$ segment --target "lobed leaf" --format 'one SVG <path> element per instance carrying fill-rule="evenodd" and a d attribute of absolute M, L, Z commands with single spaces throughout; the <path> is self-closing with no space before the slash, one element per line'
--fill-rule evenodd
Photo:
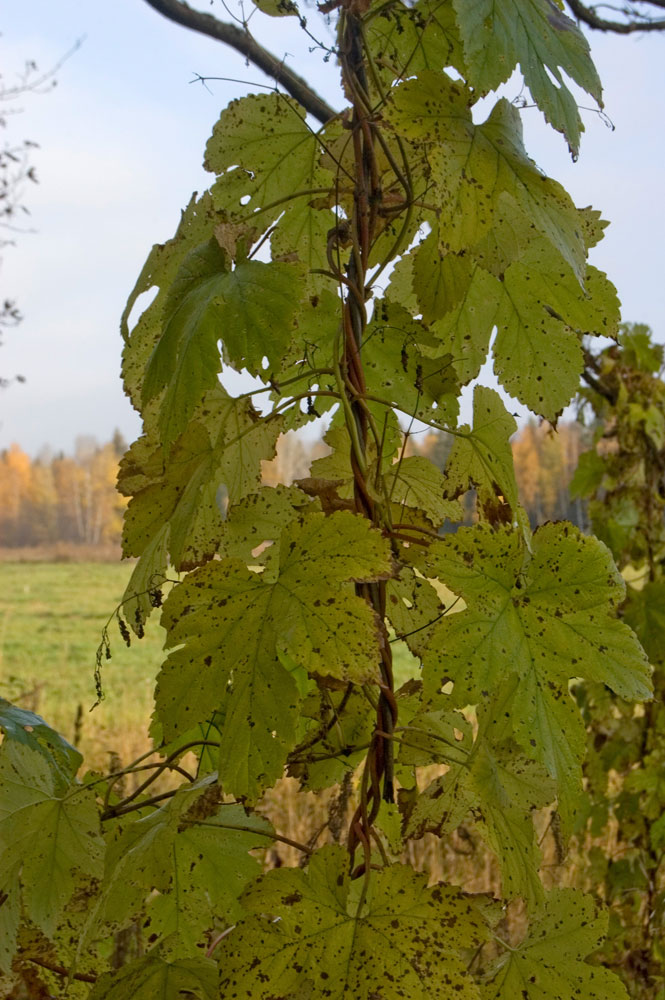
<path fill-rule="evenodd" d="M 567 1000 L 574 995 L 588 1000 L 627 1000 L 627 992 L 620 980 L 606 968 L 587 964 L 583 959 L 599 947 L 606 933 L 608 919 L 591 897 L 573 889 L 556 889 L 548 893 L 543 917 L 533 923 L 528 934 L 518 947 L 507 953 L 493 965 L 488 974 L 489 981 L 482 989 L 483 1000 Z"/>
<path fill-rule="evenodd" d="M 3 873 L 10 873 L 11 883 L 5 890 L 11 894 L 7 914 L 17 911 L 16 895 L 20 893 L 24 913 L 49 937 L 54 933 L 60 916 L 73 894 L 78 878 L 82 875 L 100 877 L 102 869 L 103 844 L 99 835 L 99 816 L 93 792 L 75 783 L 63 788 L 59 769 L 51 767 L 43 754 L 20 742 L 5 739 L 0 750 L 0 861 Z"/>
<path fill-rule="evenodd" d="M 552 0 L 501 0 L 483 0 L 470 6 L 462 0 L 452 0 L 463 44 L 469 84 L 484 94 L 506 82 L 518 63 L 533 98 L 553 127 L 564 134 L 575 159 L 578 153 L 580 134 L 583 128 L 575 98 L 566 85 L 564 73 L 592 96 L 602 108 L 602 91 L 600 81 L 590 56 L 589 45 L 581 30 Z"/>
<path fill-rule="evenodd" d="M 650 698 L 650 671 L 644 654 L 631 630 L 611 615 L 623 597 L 624 585 L 605 546 L 566 524 L 547 524 L 534 534 L 532 556 L 525 555 L 517 535 L 479 525 L 447 537 L 431 551 L 426 572 L 438 576 L 467 602 L 466 610 L 436 624 L 424 660 L 424 686 L 433 694 L 446 679 L 453 679 L 456 704 L 476 703 L 497 691 L 513 673 L 520 678 L 512 707 L 516 739 L 532 759 L 542 762 L 562 786 L 569 802 L 573 798 L 584 742 L 583 725 L 568 693 L 568 679 L 578 676 L 605 683 L 626 699 Z"/>
<path fill-rule="evenodd" d="M 180 997 L 194 997 L 198 1000 L 218 1000 L 218 974 L 216 965 L 212 960 L 201 957 L 168 961 L 152 952 L 123 966 L 119 971 L 102 975 L 89 995 L 89 1000 L 176 1000 Z"/>
<path fill-rule="evenodd" d="M 222 988 L 228 1000 L 250 995 L 258 1000 L 303 994 L 315 998 L 369 997 L 373 991 L 387 1000 L 447 1000 L 453 994 L 463 1000 L 479 997 L 477 989 L 467 972 L 460 952 L 481 942 L 486 935 L 483 917 L 468 898 L 452 887 L 444 885 L 426 886 L 426 878 L 399 864 L 372 874 L 364 901 L 361 897 L 362 880 L 350 881 L 346 852 L 337 846 L 315 852 L 306 871 L 282 869 L 262 875 L 243 897 L 243 906 L 257 914 L 242 921 L 222 945 Z"/>
<path fill-rule="evenodd" d="M 342 511 L 327 517 L 318 513 L 302 515 L 285 528 L 280 541 L 279 571 L 265 580 L 236 559 L 210 562 L 173 590 L 164 606 L 162 621 L 169 631 L 167 645 L 185 644 L 170 655 L 159 673 L 156 702 L 167 740 L 206 719 L 215 708 L 225 704 L 226 717 L 220 754 L 220 778 L 226 790 L 251 797 L 281 774 L 286 754 L 295 743 L 295 726 L 299 697 L 293 679 L 280 662 L 278 652 L 284 652 L 309 672 L 361 683 L 376 680 L 379 658 L 377 626 L 369 605 L 355 594 L 348 581 L 387 578 L 393 573 L 389 544 L 360 517 Z M 249 717 L 255 725 L 244 724 Z"/>

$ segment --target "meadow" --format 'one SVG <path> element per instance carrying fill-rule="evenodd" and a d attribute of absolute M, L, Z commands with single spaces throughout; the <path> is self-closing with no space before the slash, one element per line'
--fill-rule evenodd
<path fill-rule="evenodd" d="M 46 721 L 82 750 L 89 766 L 108 767 L 110 751 L 126 762 L 145 748 L 155 677 L 161 663 L 164 635 L 156 616 L 150 622 L 143 641 L 134 640 L 129 649 L 124 643 L 113 620 L 109 628 L 113 658 L 103 662 L 103 700 L 90 711 L 97 700 L 94 677 L 96 651 L 105 625 L 124 592 L 132 567 L 125 563 L 58 563 L 4 562 L 0 564 L 0 692 L 2 696 L 42 715 Z"/>

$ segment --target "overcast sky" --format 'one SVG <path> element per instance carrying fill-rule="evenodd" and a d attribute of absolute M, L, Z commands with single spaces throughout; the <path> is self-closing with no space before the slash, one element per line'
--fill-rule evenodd
<path fill-rule="evenodd" d="M 0 280 L 0 298 L 16 298 L 26 318 L 0 346 L 0 376 L 25 375 L 27 382 L 0 392 L 0 450 L 15 441 L 33 455 L 45 444 L 68 452 L 82 433 L 106 442 L 117 426 L 129 441 L 139 432 L 139 421 L 123 394 L 119 378 L 120 350 L 119 315 L 151 245 L 169 238 L 192 191 L 206 188 L 212 179 L 200 168 L 205 142 L 220 110 L 229 100 L 253 89 L 240 84 L 210 83 L 210 91 L 190 82 L 196 73 L 267 82 L 261 74 L 224 46 L 167 22 L 141 0 L 12 0 L 5 4 L 0 29 L 0 59 L 5 85 L 28 58 L 47 70 L 84 35 L 82 47 L 58 70 L 58 87 L 48 94 L 27 96 L 20 103 L 24 113 L 12 117 L 6 137 L 35 140 L 40 146 L 34 157 L 40 183 L 27 189 L 31 230 L 4 252 Z M 595 113 L 583 113 L 587 128 L 578 163 L 571 162 L 563 139 L 542 125 L 539 111 L 524 110 L 527 149 L 545 171 L 562 182 L 580 206 L 592 204 L 612 223 L 603 242 L 592 253 L 591 262 L 607 271 L 619 290 L 625 320 L 649 322 L 661 342 L 665 342 L 665 281 L 662 245 L 665 222 L 663 99 L 665 76 L 665 36 L 622 37 L 591 35 L 592 49 L 605 89 L 606 111 L 616 127 L 612 132 Z M 270 20 L 263 40 L 339 107 L 336 67 L 294 40 L 294 19 Z M 220 0 L 213 0 L 215 14 L 226 16 Z"/>

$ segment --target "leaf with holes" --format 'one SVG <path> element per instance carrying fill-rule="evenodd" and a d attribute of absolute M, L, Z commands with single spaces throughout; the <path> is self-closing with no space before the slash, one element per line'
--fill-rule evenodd
<path fill-rule="evenodd" d="M 454 499 L 473 487 L 477 490 L 481 508 L 490 521 L 506 521 L 519 516 L 520 511 L 510 439 L 517 427 L 515 419 L 507 412 L 498 392 L 482 386 L 476 386 L 474 393 L 474 417 L 473 430 L 466 425 L 459 429 L 445 469 L 446 495 Z"/>
<path fill-rule="evenodd" d="M 259 487 L 261 476 L 261 460 L 273 458 L 281 425 L 279 419 L 261 420 L 248 399 L 230 397 L 220 385 L 206 396 L 186 430 L 167 451 L 150 437 L 139 438 L 123 458 L 120 468 L 118 486 L 121 492 L 131 497 L 125 518 L 123 537 L 123 553 L 127 556 L 142 556 L 154 540 L 156 548 L 148 553 L 151 565 L 158 566 L 160 545 L 157 541 L 168 524 L 168 547 L 172 564 L 178 569 L 191 567 L 208 560 L 217 550 L 223 529 L 224 501 L 237 502 Z"/>
<path fill-rule="evenodd" d="M 544 237 L 571 268 L 580 282 L 584 275 L 586 249 L 576 208 L 562 186 L 541 173 L 524 149 L 520 112 L 506 100 L 499 100 L 484 123 L 474 125 L 470 109 L 472 95 L 468 88 L 443 74 L 423 71 L 416 77 L 400 84 L 394 91 L 384 114 L 399 134 L 412 141 L 426 144 L 426 152 L 439 198 L 439 246 L 456 252 L 469 250 L 488 234 L 511 200 L 517 211 L 531 220 L 534 232 Z"/>
<path fill-rule="evenodd" d="M 347 854 L 337 846 L 317 851 L 306 870 L 282 869 L 262 875 L 243 897 L 243 907 L 257 915 L 244 919 L 221 945 L 222 989 L 228 1000 L 249 996 L 262 1000 L 280 996 L 309 995 L 332 1000 L 373 995 L 373 991 L 387 1000 L 446 1000 L 453 995 L 461 1000 L 475 1000 L 479 995 L 462 958 L 463 951 L 480 943 L 486 936 L 484 919 L 471 900 L 451 886 L 437 885 L 428 888 L 426 877 L 398 864 L 372 874 L 364 900 L 362 894 L 363 879 L 349 880 Z"/>
<path fill-rule="evenodd" d="M 580 767 L 575 762 L 583 747 L 583 728 L 568 692 L 568 679 L 579 676 L 606 684 L 626 699 L 650 698 L 650 671 L 644 654 L 631 630 L 614 616 L 616 607 L 623 600 L 624 586 L 606 547 L 567 524 L 547 524 L 534 534 L 532 556 L 526 554 L 518 535 L 507 530 L 493 531 L 485 525 L 462 529 L 431 548 L 426 565 L 427 575 L 437 575 L 468 604 L 465 611 L 437 623 L 424 659 L 425 688 L 434 695 L 444 681 L 454 680 L 454 702 L 460 705 L 486 700 L 514 673 L 520 678 L 511 708 L 516 739 L 530 757 L 544 764 L 570 798 L 574 797 Z"/>
<path fill-rule="evenodd" d="M 534 411 L 553 422 L 576 392 L 584 365 L 581 337 L 584 333 L 614 337 L 618 329 L 619 305 L 615 290 L 603 273 L 589 267 L 586 280 L 587 292 L 583 292 L 573 274 L 560 262 L 545 241 L 534 241 L 524 254 L 507 268 L 501 284 L 502 296 L 495 318 L 498 331 L 493 350 L 496 374 L 506 390 Z"/>
<path fill-rule="evenodd" d="M 165 390 L 160 403 L 160 425 L 165 443 L 170 444 L 183 431 L 206 392 L 216 387 L 223 358 L 239 369 L 246 368 L 253 375 L 261 375 L 264 355 L 275 364 L 284 356 L 293 336 L 293 320 L 303 290 L 301 276 L 293 266 L 249 260 L 239 262 L 233 270 L 229 270 L 227 256 L 214 238 L 188 254 L 175 278 L 164 306 L 163 331 L 148 360 L 142 398 L 147 403 Z M 221 357 L 217 341 L 222 343 Z"/>
<path fill-rule="evenodd" d="M 162 333 L 166 303 L 169 298 L 171 286 L 189 254 L 211 237 L 222 216 L 214 207 L 210 194 L 206 192 L 199 200 L 193 197 L 181 215 L 180 223 L 173 238 L 162 244 L 153 246 L 129 298 L 121 319 L 121 330 L 125 343 L 123 355 L 123 379 L 126 391 L 135 407 L 140 408 L 144 378 L 148 361 Z M 157 287 L 157 293 L 150 304 L 142 313 L 130 333 L 128 322 L 139 297 Z"/>
<path fill-rule="evenodd" d="M 304 110 L 295 100 L 282 94 L 249 95 L 231 102 L 223 111 L 206 146 L 204 165 L 206 169 L 220 175 L 211 192 L 214 205 L 234 218 L 251 217 L 257 208 L 263 209 L 259 218 L 261 225 L 268 225 L 279 216 L 288 203 L 301 218 L 311 211 L 310 205 L 315 196 L 328 191 L 333 181 L 333 174 L 321 164 L 323 148 L 317 136 L 306 123 Z M 338 130 L 335 122 L 330 128 Z"/>
<path fill-rule="evenodd" d="M 393 573 L 389 544 L 360 517 L 342 511 L 333 515 L 311 514 L 298 517 L 282 532 L 278 567 L 265 578 L 234 559 L 208 563 L 170 593 L 161 618 L 168 631 L 167 646 L 184 645 L 170 654 L 158 677 L 157 708 L 167 740 L 186 731 L 223 703 L 227 710 L 220 754 L 220 777 L 226 791 L 251 796 L 280 776 L 287 751 L 294 745 L 298 695 L 293 679 L 280 662 L 278 653 L 283 650 L 308 672 L 361 683 L 377 679 L 379 656 L 377 623 L 367 603 L 354 594 L 350 581 L 388 579 Z M 250 728 L 240 722 L 250 716 L 254 724 Z"/>

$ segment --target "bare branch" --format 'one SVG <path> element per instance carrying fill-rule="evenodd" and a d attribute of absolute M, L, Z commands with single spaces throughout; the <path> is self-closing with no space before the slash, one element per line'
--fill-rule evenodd
<path fill-rule="evenodd" d="M 609 8 L 617 11 L 626 20 L 610 20 L 601 17 L 598 13 L 599 6 L 587 6 L 578 0 L 566 0 L 571 11 L 577 19 L 593 29 L 621 34 L 654 31 L 665 31 L 665 19 L 653 19 L 636 5 L 626 4 L 619 8 Z M 653 7 L 662 9 L 664 5 L 662 0 L 645 0 L 640 6 Z"/>
<path fill-rule="evenodd" d="M 310 86 L 303 78 L 294 72 L 257 42 L 247 29 L 221 21 L 209 14 L 195 10 L 181 0 L 145 0 L 151 7 L 170 20 L 182 26 L 206 35 L 235 49 L 279 84 L 323 125 L 337 113 Z"/>

